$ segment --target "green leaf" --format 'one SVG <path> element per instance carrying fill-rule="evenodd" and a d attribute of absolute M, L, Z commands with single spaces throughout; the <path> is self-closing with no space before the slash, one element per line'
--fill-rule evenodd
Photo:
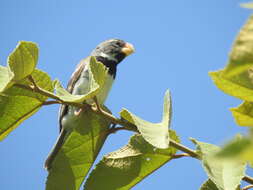
<path fill-rule="evenodd" d="M 70 134 L 59 153 L 57 155 L 50 170 L 48 178 L 46 184 L 46 190 L 79 190 L 80 186 L 96 158 L 108 134 L 108 130 L 110 122 L 104 119 L 100 116 L 90 111 L 86 110 L 81 113 L 79 118 L 75 122 L 74 131 Z"/>
<path fill-rule="evenodd" d="M 96 167 L 91 173 L 85 184 L 84 189 L 90 190 L 90 189 L 94 190 L 107 189 L 127 190 L 131 188 L 153 172 L 171 160 L 172 156 L 176 153 L 176 149 L 172 147 L 165 149 L 158 149 L 146 142 L 141 135 L 137 135 L 132 136 L 129 143 L 127 145 L 120 149 L 107 155 L 98 163 Z M 170 131 L 170 138 L 178 142 L 180 141 L 174 131 Z"/>
<path fill-rule="evenodd" d="M 236 39 L 232 48 L 231 52 L 228 66 L 225 68 L 224 73 L 227 77 L 232 77 L 233 75 L 237 75 L 245 71 L 251 67 L 253 66 L 253 37 L 252 39 L 253 31 L 253 14 L 248 20 L 246 24 L 243 26 Z"/>
<path fill-rule="evenodd" d="M 241 3 L 240 5 L 242 8 L 253 9 L 253 3 L 249 2 L 247 3 Z"/>
<path fill-rule="evenodd" d="M 220 152 L 220 148 L 214 145 L 206 143 L 200 142 L 194 139 L 191 140 L 197 145 L 197 149 L 200 154 L 202 158 L 202 165 L 206 172 L 208 176 L 216 185 L 219 190 L 236 190 L 236 189 L 240 183 L 241 180 L 244 175 L 246 164 L 242 162 L 238 162 L 237 160 L 228 160 L 218 159 L 218 158 L 214 156 L 219 150 Z"/>
<path fill-rule="evenodd" d="M 211 182 L 213 181 L 209 179 L 208 180 L 204 182 L 204 185 L 203 183 L 200 189 L 201 190 L 219 190 L 215 184 L 216 183 Z"/>
<path fill-rule="evenodd" d="M 41 102 L 36 99 L 30 97 L 22 96 L 0 96 L 0 140 L 2 140 L 12 131 L 22 122 L 26 119 L 30 117 L 32 115 L 37 111 L 38 111 L 41 106 Z"/>
<path fill-rule="evenodd" d="M 152 145 L 158 148 L 168 148 L 169 144 L 169 137 L 168 128 L 170 124 L 171 116 L 171 97 L 169 91 L 166 91 L 164 99 L 163 117 L 161 122 L 159 123 L 153 123 L 143 120 L 132 113 L 125 109 L 123 109 L 120 113 L 121 117 L 137 126 L 137 127 L 144 139 Z"/>
<path fill-rule="evenodd" d="M 100 62 L 97 62 L 95 58 L 93 57 L 91 57 L 86 60 L 83 61 L 88 61 L 88 70 L 90 77 L 91 75 L 88 86 L 87 90 L 88 89 L 89 89 L 87 93 L 82 95 L 75 95 L 71 94 L 66 90 L 63 88 L 59 81 L 56 80 L 54 86 L 56 91 L 56 95 L 62 100 L 66 102 L 75 102 L 80 103 L 95 96 L 99 91 L 100 87 L 103 85 L 107 71 L 106 67 Z"/>
<path fill-rule="evenodd" d="M 8 66 L 10 70 L 14 75 L 13 80 L 18 81 L 25 78 L 33 72 L 37 64 L 38 58 L 38 48 L 36 44 L 32 42 L 20 41 L 17 46 L 8 58 Z"/>
<path fill-rule="evenodd" d="M 41 88 L 47 91 L 48 91 L 48 93 L 53 92 L 53 82 L 50 77 L 47 73 L 40 70 L 36 68 L 32 74 L 32 76 L 37 85 Z M 5 95 L 14 96 L 26 96 L 34 98 L 42 102 L 43 102 L 49 98 L 45 96 L 38 93 L 21 88 L 16 85 L 13 86 L 5 91 L 4 93 Z M 31 85 L 31 83 L 28 79 L 24 79 L 17 83 L 18 84 L 27 85 Z"/>
<path fill-rule="evenodd" d="M 8 88 L 13 84 L 11 81 L 13 77 L 13 73 L 6 67 L 0 66 L 0 93 L 4 91 Z"/>
<path fill-rule="evenodd" d="M 232 96 L 234 96 L 243 100 L 249 101 L 253 101 L 253 87 L 251 83 L 250 82 L 249 77 L 248 79 L 244 72 L 243 75 L 239 76 L 229 79 L 223 76 L 223 70 L 219 70 L 221 71 L 213 72 L 209 72 L 209 74 L 217 87 L 224 92 Z"/>
<path fill-rule="evenodd" d="M 0 97 L 0 140 L 2 140 L 22 122 L 26 119 L 33 115 L 35 112 L 39 110 L 43 103 L 48 97 L 42 95 L 22 88 L 20 88 L 15 85 L 6 90 Z M 37 85 L 44 89 L 52 92 L 53 90 L 52 82 L 49 76 L 44 72 L 36 69 L 32 74 L 33 77 Z M 29 85 L 31 82 L 26 79 L 24 79 L 16 84 L 23 84 Z"/>
<path fill-rule="evenodd" d="M 245 101 L 239 107 L 233 108 L 230 109 L 234 117 L 237 124 L 241 126 L 248 126 L 253 127 L 253 103 Z"/>
<path fill-rule="evenodd" d="M 224 70 L 220 70 L 216 72 L 210 72 L 210 75 L 217 87 L 223 91 L 228 94 L 247 101 L 253 101 L 253 43 L 253 37 L 252 39 L 253 31 L 253 16 L 251 16 L 247 22 L 242 28 L 236 39 L 230 54 L 229 60 L 228 64 Z"/>
<path fill-rule="evenodd" d="M 229 159 L 233 159 L 238 160 L 244 162 L 249 162 L 249 163 L 253 162 L 253 139 L 245 137 L 239 136 L 237 136 L 224 146 L 216 155 L 218 158 Z"/>

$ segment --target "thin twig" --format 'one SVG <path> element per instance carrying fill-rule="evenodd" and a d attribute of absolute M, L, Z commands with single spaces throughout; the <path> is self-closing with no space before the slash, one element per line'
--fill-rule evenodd
<path fill-rule="evenodd" d="M 199 159 L 200 159 L 198 153 L 197 155 L 196 151 L 193 150 L 179 143 L 178 143 L 175 141 L 171 139 L 170 140 L 170 145 L 177 149 L 182 151 L 183 152 L 187 153 L 188 154 L 192 157 Z"/>
<path fill-rule="evenodd" d="M 118 128 L 114 127 L 116 128 L 110 128 L 108 131 L 109 134 L 112 134 L 118 132 L 116 131 L 124 130 L 128 130 L 124 127 L 116 127 Z"/>
<path fill-rule="evenodd" d="M 63 101 L 57 96 L 52 93 L 49 92 L 37 86 L 38 87 L 33 86 L 33 87 L 21 84 L 14 84 L 14 86 L 27 90 L 34 92 L 39 93 L 42 95 L 46 96 L 50 98 L 58 100 L 63 103 Z"/>
<path fill-rule="evenodd" d="M 181 153 L 183 154 L 178 154 L 172 155 L 172 159 L 176 159 L 184 157 L 192 157 L 190 155 L 186 153 Z"/>
<path fill-rule="evenodd" d="M 49 101 L 43 102 L 43 105 L 50 105 L 57 104 L 61 104 L 61 102 L 57 100 L 51 100 L 53 101 Z"/>
<path fill-rule="evenodd" d="M 39 88 L 36 83 L 34 79 L 30 74 L 28 77 L 28 79 L 32 84 L 34 89 L 38 89 Z"/>
<path fill-rule="evenodd" d="M 242 179 L 243 180 L 249 183 L 249 184 L 253 184 L 253 178 L 249 176 L 245 175 Z"/>
<path fill-rule="evenodd" d="M 116 128 L 117 124 L 112 123 L 110 127 L 110 129 L 112 129 Z"/>
<path fill-rule="evenodd" d="M 32 77 L 27 78 L 32 82 L 33 86 L 33 87 L 21 84 L 15 84 L 15 86 L 20 88 L 39 93 L 50 98 L 54 99 L 56 100 L 44 102 L 43 105 L 60 104 L 64 104 L 73 106 L 81 108 L 85 107 L 86 109 L 88 108 L 89 110 L 94 112 L 111 121 L 113 125 L 115 126 L 109 129 L 109 133 L 115 133 L 120 130 L 127 130 L 137 132 L 139 132 L 136 126 L 133 124 L 121 118 L 121 119 L 116 118 L 116 117 L 109 113 L 101 109 L 97 101 L 97 104 L 95 99 L 97 98 L 94 98 L 96 104 L 96 108 L 94 110 L 94 108 L 90 106 L 86 106 L 82 103 L 66 102 L 62 100 L 57 96 L 39 87 L 36 83 Z M 175 148 L 187 154 L 175 155 L 173 157 L 178 158 L 188 156 L 195 158 L 200 159 L 200 156 L 193 150 L 171 139 L 170 140 L 170 145 Z M 253 184 L 253 178 L 249 176 L 245 176 L 241 179 L 251 184 Z M 120 125 L 124 127 L 117 127 L 116 129 L 115 125 Z M 252 188 L 251 186 L 247 186 L 250 188 Z M 248 189 L 243 189 L 246 190 Z"/>
<path fill-rule="evenodd" d="M 253 188 L 253 185 L 249 185 L 244 187 L 243 186 L 242 190 L 248 190 L 252 188 Z"/>
<path fill-rule="evenodd" d="M 102 112 L 102 110 L 98 102 L 97 96 L 94 96 L 93 99 L 95 103 L 97 111 Z"/>

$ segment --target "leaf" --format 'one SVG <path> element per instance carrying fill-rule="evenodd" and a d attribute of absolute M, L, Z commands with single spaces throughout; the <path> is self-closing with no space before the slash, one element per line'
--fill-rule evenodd
<path fill-rule="evenodd" d="M 172 156 L 176 153 L 176 149 L 172 147 L 165 149 L 158 149 L 146 142 L 142 136 L 137 134 L 132 136 L 128 144 L 122 148 L 105 156 L 97 165 L 88 178 L 85 184 L 84 189 L 90 190 L 90 189 L 94 190 L 107 189 L 127 190 L 131 188 L 153 172 L 171 160 Z M 179 142 L 179 139 L 174 131 L 170 131 L 170 138 L 178 142 Z"/>
<path fill-rule="evenodd" d="M 209 74 L 217 87 L 224 92 L 230 95 L 246 101 L 253 101 L 253 89 L 251 86 L 253 85 L 248 82 L 250 81 L 246 82 L 248 80 L 242 80 L 246 77 L 245 76 L 243 77 L 237 76 L 239 77 L 234 77 L 234 79 L 229 79 L 224 77 L 223 74 L 223 70 L 219 70 L 221 71 L 213 72 L 209 72 Z M 247 83 L 248 85 L 245 84 Z"/>
<path fill-rule="evenodd" d="M 43 103 L 48 97 L 42 95 L 22 88 L 20 88 L 14 85 L 6 90 L 0 97 L 0 140 L 2 140 L 12 131 L 20 124 L 26 119 L 33 115 L 37 111 L 40 109 Z M 32 74 L 32 75 L 38 86 L 46 90 L 53 91 L 52 82 L 49 76 L 44 72 L 36 69 Z M 26 79 L 24 79 L 17 84 L 30 84 L 30 82 Z"/>
<path fill-rule="evenodd" d="M 30 97 L 22 96 L 0 96 L 0 140 L 2 140 L 12 131 L 22 122 L 26 119 L 30 117 L 32 115 L 37 111 L 38 111 L 41 106 L 41 102 L 36 99 Z"/>
<path fill-rule="evenodd" d="M 238 160 L 244 162 L 253 162 L 253 139 L 245 137 L 239 136 L 237 136 L 224 146 L 221 150 L 217 152 L 216 156 L 219 158 L 226 159 L 233 159 Z"/>
<path fill-rule="evenodd" d="M 161 122 L 159 123 L 153 123 L 143 120 L 130 112 L 128 110 L 124 109 L 120 112 L 121 117 L 137 126 L 137 127 L 144 139 L 152 145 L 158 148 L 168 148 L 169 144 L 169 139 L 168 126 L 170 125 L 171 115 L 171 99 L 170 92 L 166 91 L 164 99 L 163 117 Z"/>
<path fill-rule="evenodd" d="M 219 150 L 220 152 L 220 148 L 214 145 L 206 143 L 201 142 L 194 139 L 191 140 L 197 145 L 197 149 L 200 154 L 202 157 L 202 165 L 206 172 L 208 176 L 216 185 L 219 190 L 236 190 L 236 189 L 240 183 L 241 180 L 244 175 L 246 164 L 242 162 L 240 162 L 233 160 L 228 160 L 216 159 L 218 158 L 214 156 Z"/>
<path fill-rule="evenodd" d="M 242 8 L 253 9 L 253 3 L 249 2 L 247 3 L 241 3 L 240 5 Z"/>
<path fill-rule="evenodd" d="M 200 189 L 201 190 L 219 190 L 215 184 L 216 183 L 211 182 L 213 181 L 209 179 L 208 180 L 204 182 L 204 185 L 203 183 Z"/>
<path fill-rule="evenodd" d="M 239 107 L 233 108 L 230 109 L 237 124 L 241 126 L 248 126 L 253 127 L 253 103 L 245 101 Z"/>
<path fill-rule="evenodd" d="M 8 88 L 12 85 L 12 82 L 11 81 L 13 77 L 13 73 L 11 72 L 10 71 L 7 67 L 0 66 L 0 93 L 2 92 Z"/>
<path fill-rule="evenodd" d="M 227 77 L 232 75 L 236 75 L 245 71 L 249 68 L 253 66 L 253 37 L 252 39 L 253 31 L 253 15 L 251 15 L 247 22 L 242 28 L 237 37 L 232 48 L 230 55 L 229 63 L 224 72 Z"/>
<path fill-rule="evenodd" d="M 224 70 L 220 70 L 215 72 L 211 72 L 209 73 L 215 84 L 219 88 L 223 91 L 228 94 L 247 101 L 253 101 L 253 61 L 253 16 L 251 16 L 247 22 L 242 28 L 236 39 L 230 54 L 229 60 L 228 64 Z"/>
<path fill-rule="evenodd" d="M 96 158 L 108 134 L 108 130 L 110 122 L 104 119 L 100 116 L 90 111 L 84 110 L 78 119 L 74 121 L 75 126 L 73 126 L 74 129 L 66 140 L 61 150 L 57 155 L 49 172 L 48 178 L 46 184 L 46 190 L 79 190 L 80 186 Z"/>
<path fill-rule="evenodd" d="M 32 76 L 37 85 L 41 88 L 47 91 L 48 91 L 48 93 L 53 92 L 53 82 L 50 77 L 47 73 L 36 68 L 32 74 Z M 7 91 L 3 93 L 6 95 L 13 96 L 26 96 L 34 98 L 42 102 L 43 102 L 49 98 L 45 96 L 35 92 L 24 89 L 14 85 L 10 88 L 6 90 Z M 16 84 L 31 85 L 31 83 L 28 79 L 24 79 L 19 82 Z"/>
<path fill-rule="evenodd" d="M 32 42 L 20 41 L 17 46 L 8 58 L 8 66 L 10 70 L 14 74 L 13 79 L 13 80 L 18 81 L 25 78 L 33 72 L 37 64 L 38 58 L 38 48 L 36 44 Z"/>
<path fill-rule="evenodd" d="M 87 88 L 88 90 L 88 92 L 82 95 L 75 95 L 71 94 L 66 90 L 63 88 L 59 81 L 55 81 L 55 82 L 54 86 L 56 91 L 56 95 L 62 100 L 66 102 L 74 102 L 78 103 L 85 102 L 83 101 L 93 97 L 98 93 L 104 82 L 107 71 L 106 67 L 101 63 L 96 61 L 95 57 L 89 57 L 91 58 L 87 60 L 88 62 L 88 70 L 90 77 L 89 83 Z"/>

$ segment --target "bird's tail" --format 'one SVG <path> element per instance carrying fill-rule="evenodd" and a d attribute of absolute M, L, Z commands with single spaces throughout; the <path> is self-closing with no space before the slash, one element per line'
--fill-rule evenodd
<path fill-rule="evenodd" d="M 67 134 L 67 130 L 63 129 L 62 129 L 58 138 L 53 148 L 49 154 L 45 162 L 44 167 L 45 169 L 49 171 L 55 158 L 57 154 L 60 150 L 65 140 L 66 134 Z"/>

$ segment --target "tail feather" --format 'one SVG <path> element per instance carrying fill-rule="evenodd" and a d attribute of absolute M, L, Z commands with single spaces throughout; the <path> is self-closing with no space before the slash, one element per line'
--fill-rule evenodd
<path fill-rule="evenodd" d="M 44 167 L 45 169 L 49 171 L 51 169 L 52 165 L 53 162 L 56 156 L 60 150 L 62 146 L 64 143 L 67 132 L 66 130 L 62 129 L 55 144 L 53 148 L 49 154 L 45 162 Z"/>

